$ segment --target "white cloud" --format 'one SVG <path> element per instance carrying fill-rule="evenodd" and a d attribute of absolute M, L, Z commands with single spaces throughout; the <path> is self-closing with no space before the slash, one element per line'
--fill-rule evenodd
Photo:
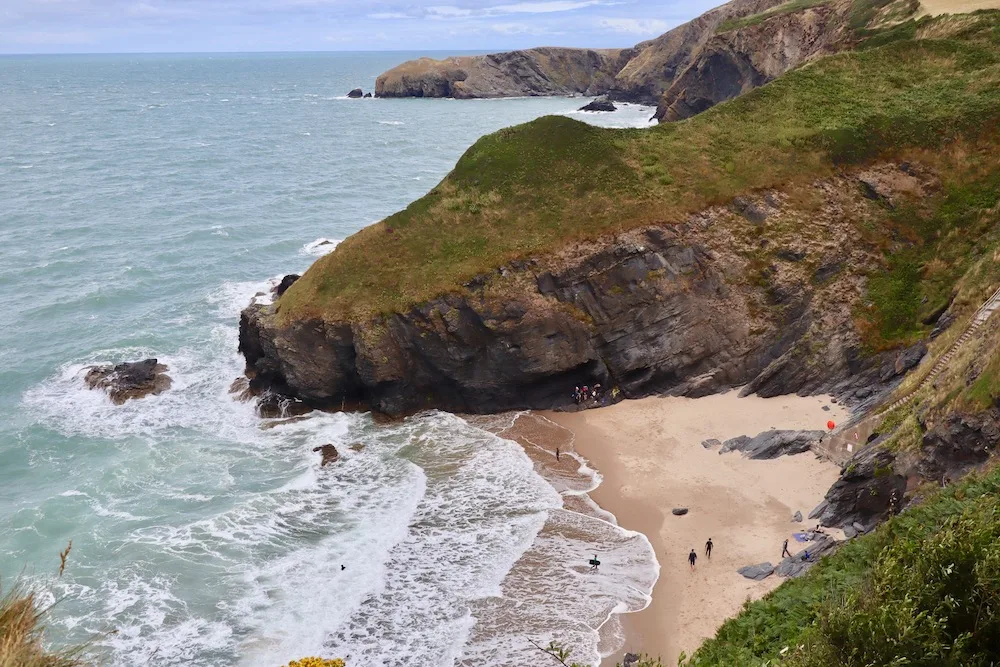
<path fill-rule="evenodd" d="M 508 22 L 506 23 L 497 23 L 489 25 L 491 30 L 500 34 L 509 35 L 518 35 L 522 34 L 533 35 L 538 35 L 547 34 L 547 31 L 536 26 L 530 24 L 515 22 Z"/>
<path fill-rule="evenodd" d="M 368 14 L 367 18 L 379 20 L 384 20 L 407 19 L 412 18 L 410 15 L 399 12 L 380 12 L 378 13 Z"/>
<path fill-rule="evenodd" d="M 658 19 L 616 18 L 605 18 L 600 20 L 600 26 L 619 33 L 623 33 L 646 36 L 657 35 L 664 33 L 673 26 L 665 20 Z"/>
<path fill-rule="evenodd" d="M 453 6 L 430 6 L 426 8 L 428 15 L 438 18 L 453 18 L 468 17 L 472 15 L 472 10 L 462 8 Z"/>
<path fill-rule="evenodd" d="M 528 13 L 526 14 L 561 12 L 570 11 L 591 6 L 606 4 L 598 0 L 584 0 L 580 1 L 566 0 L 554 0 L 539 2 L 525 2 L 489 7 L 484 11 L 494 14 L 505 14 Z"/>

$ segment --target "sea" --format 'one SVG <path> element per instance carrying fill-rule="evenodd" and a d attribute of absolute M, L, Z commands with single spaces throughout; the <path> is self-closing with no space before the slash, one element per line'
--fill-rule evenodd
<path fill-rule="evenodd" d="M 378 73 L 422 53 L 383 53 L 0 56 L 0 291 L 6 300 L 0 319 L 0 584 L 22 581 L 39 588 L 48 606 L 47 641 L 57 647 L 83 644 L 100 665 L 277 667 L 302 656 L 346 657 L 349 667 L 526 666 L 546 659 L 535 646 L 555 641 L 571 650 L 573 660 L 593 664 L 622 645 L 620 614 L 645 607 L 659 569 L 646 537 L 624 530 L 585 496 L 601 479 L 581 458 L 550 467 L 546 439 L 529 435 L 556 427 L 539 416 L 512 414 L 482 419 L 431 411 L 386 425 L 363 413 L 313 413 L 299 420 L 268 420 L 230 390 L 244 368 L 237 350 L 238 312 L 287 273 L 300 272 L 347 236 L 403 207 L 433 188 L 480 135 L 547 114 L 561 114 L 608 126 L 647 127 L 652 109 L 628 105 L 611 114 L 575 112 L 587 98 L 535 98 L 475 101 L 347 99 L 350 88 L 372 90 Z M 82 382 L 87 367 L 151 357 L 167 365 L 173 387 L 161 394 L 117 405 Z M 335 443 L 343 458 L 322 469 L 313 446 Z M 519 443 L 504 435 L 525 419 Z M 59 552 L 72 544 L 61 576 Z M 603 563 L 595 572 L 586 563 L 596 554 Z"/>

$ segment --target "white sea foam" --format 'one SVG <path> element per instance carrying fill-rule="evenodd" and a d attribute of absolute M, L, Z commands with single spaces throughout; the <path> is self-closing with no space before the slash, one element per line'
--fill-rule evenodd
<path fill-rule="evenodd" d="M 377 123 L 381 125 L 394 126 L 402 126 L 406 124 L 402 121 L 397 121 L 393 120 L 387 121 L 381 120 Z"/>
<path fill-rule="evenodd" d="M 330 239 L 322 237 L 305 244 L 301 249 L 301 254 L 313 256 L 322 256 L 330 253 L 341 243 L 341 239 Z"/>

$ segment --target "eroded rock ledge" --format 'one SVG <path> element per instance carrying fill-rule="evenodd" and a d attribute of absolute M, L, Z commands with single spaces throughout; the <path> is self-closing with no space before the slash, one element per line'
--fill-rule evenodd
<path fill-rule="evenodd" d="M 554 255 L 512 264 L 411 309 L 358 322 L 313 319 L 281 322 L 280 305 L 251 305 L 241 316 L 240 344 L 253 385 L 322 406 L 361 402 L 392 416 L 427 408 L 476 413 L 571 406 L 573 386 L 598 382 L 632 397 L 661 393 L 696 397 L 742 385 L 761 395 L 832 392 L 854 404 L 872 401 L 922 358 L 922 347 L 865 357 L 853 317 L 864 291 L 864 270 L 879 266 L 883 255 L 852 230 L 851 220 L 885 210 L 864 195 L 857 176 L 847 174 L 813 183 L 807 196 L 821 203 L 804 211 L 782 192 L 765 192 L 701 212 L 682 224 L 649 226 L 603 240 L 575 244 Z M 887 164 L 871 169 L 907 175 L 907 188 L 934 188 L 934 178 L 914 166 Z"/>

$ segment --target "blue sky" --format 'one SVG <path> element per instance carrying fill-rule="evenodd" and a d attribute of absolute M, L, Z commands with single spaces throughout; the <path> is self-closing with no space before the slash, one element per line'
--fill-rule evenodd
<path fill-rule="evenodd" d="M 0 0 L 0 53 L 80 53 L 141 52 L 393 50 L 494 50 L 542 45 L 607 47 L 628 46 L 658 35 L 720 3 L 721 0 L 682 0 L 668 3 L 655 0 L 99 0 Z"/>

